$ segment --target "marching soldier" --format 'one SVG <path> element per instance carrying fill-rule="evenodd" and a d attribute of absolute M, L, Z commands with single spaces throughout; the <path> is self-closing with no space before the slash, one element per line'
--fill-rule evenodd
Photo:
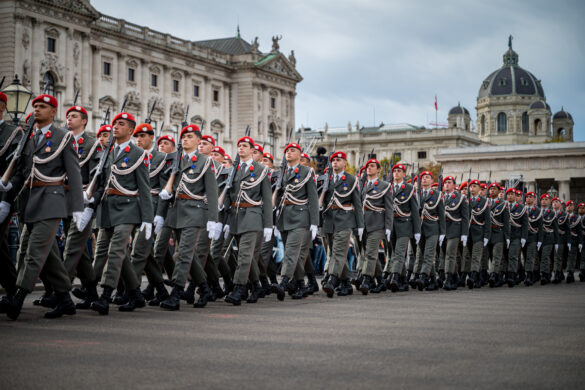
<path fill-rule="evenodd" d="M 464 273 L 468 273 L 467 285 L 469 289 L 480 288 L 481 286 L 479 275 L 483 250 L 487 246 L 491 232 L 491 222 L 489 204 L 488 200 L 480 196 L 480 183 L 477 179 L 469 182 L 470 200 L 469 206 L 471 213 L 468 241 L 463 251 Z"/>
<path fill-rule="evenodd" d="M 392 275 L 385 282 L 387 287 L 393 292 L 397 292 L 399 288 L 408 289 L 408 284 L 404 277 L 404 264 L 410 239 L 414 237 L 416 246 L 419 244 L 421 227 L 417 201 L 415 195 L 415 191 L 413 186 L 404 182 L 404 178 L 406 173 L 406 168 L 401 164 L 397 164 L 392 167 L 393 179 L 392 187 L 394 199 L 393 206 L 394 217 L 393 222 L 392 236 L 394 249 L 390 260 L 386 262 L 384 271 Z"/>
<path fill-rule="evenodd" d="M 442 247 L 445 254 L 445 269 L 447 273 L 447 279 L 443 286 L 444 290 L 456 290 L 458 284 L 456 278 L 457 257 L 459 256 L 458 248 L 460 241 L 464 248 L 467 244 L 467 240 L 469 228 L 469 220 L 470 216 L 467 199 L 463 194 L 455 190 L 455 180 L 453 176 L 448 176 L 443 179 L 443 187 L 445 191 L 443 198 L 445 206 L 446 232 L 446 243 L 444 242 Z"/>
<path fill-rule="evenodd" d="M 90 194 L 84 193 L 87 204 L 97 209 L 96 222 L 99 229 L 94 260 L 94 269 L 97 278 L 101 275 L 101 284 L 103 291 L 99 299 L 91 303 L 91 309 L 102 315 L 109 314 L 109 303 L 113 290 L 118 284 L 120 276 L 122 277 L 128 296 L 128 302 L 119 306 L 119 311 L 127 312 L 146 305 L 140 290 L 140 282 L 130 261 L 129 250 L 130 237 L 135 227 L 140 226 L 140 231 L 144 230 L 147 241 L 151 237 L 154 211 L 151 196 L 149 174 L 147 165 L 148 157 L 145 151 L 130 142 L 137 122 L 131 114 L 123 112 L 114 117 L 113 126 L 115 145 L 108 153 L 108 158 L 93 195 L 87 199 Z"/>
<path fill-rule="evenodd" d="M 577 207 L 580 219 L 580 223 L 581 237 L 579 246 L 580 254 L 580 269 L 579 278 L 581 282 L 585 282 L 585 203 L 579 203 Z"/>
<path fill-rule="evenodd" d="M 568 244 L 569 226 L 568 213 L 563 208 L 562 200 L 556 197 L 552 199 L 553 209 L 557 215 L 558 232 L 559 234 L 557 243 L 559 248 L 555 251 L 553 271 L 554 276 L 552 280 L 552 284 L 557 284 L 564 280 L 563 266 L 563 262 Z"/>
<path fill-rule="evenodd" d="M 225 230 L 226 240 L 230 241 L 228 238 L 231 233 L 238 245 L 238 254 L 237 265 L 234 276 L 234 290 L 225 298 L 225 302 L 240 306 L 242 299 L 247 299 L 247 288 L 248 276 L 253 266 L 255 252 L 259 252 L 257 245 L 257 237 L 260 232 L 265 241 L 270 241 L 273 231 L 272 204 L 269 171 L 253 158 L 254 148 L 254 142 L 251 137 L 246 136 L 239 139 L 237 143 L 238 152 L 241 161 L 237 169 L 233 184 L 226 195 L 223 206 L 227 211 L 228 225 Z"/>
<path fill-rule="evenodd" d="M 567 239 L 568 243 L 567 272 L 568 272 L 566 280 L 567 283 L 572 283 L 575 281 L 574 276 L 574 272 L 578 251 L 580 251 L 582 247 L 581 238 L 582 235 L 581 230 L 581 217 L 574 212 L 575 203 L 570 199 L 566 204 L 566 212 L 569 214 L 568 219 L 568 235 Z"/>
<path fill-rule="evenodd" d="M 172 196 L 166 188 L 161 191 L 160 198 L 170 204 L 168 213 L 173 215 L 175 220 L 173 226 L 178 242 L 178 255 L 172 278 L 173 288 L 169 298 L 159 303 L 162 308 L 170 310 L 179 310 L 181 297 L 190 272 L 192 280 L 199 288 L 201 299 L 192 305 L 196 308 L 203 308 L 206 304 L 210 291 L 206 278 L 206 274 L 203 268 L 208 252 L 209 244 L 208 240 L 200 240 L 201 235 L 205 235 L 210 239 L 221 234 L 221 225 L 218 221 L 218 196 L 217 183 L 214 172 L 212 159 L 198 152 L 198 145 L 202 137 L 199 127 L 195 125 L 188 125 L 181 130 L 180 137 L 183 148 L 183 155 L 175 157 L 180 159 L 180 168 L 174 179 L 172 189 Z"/>
<path fill-rule="evenodd" d="M 273 251 L 274 243 L 276 238 L 274 233 L 269 241 L 262 242 L 261 246 L 259 262 L 260 277 L 259 277 L 263 292 L 264 295 L 269 295 L 272 291 L 272 284 L 277 283 L 276 274 L 276 264 L 274 260 Z M 271 174 L 271 185 L 273 189 L 276 181 L 275 172 L 281 174 L 279 170 L 274 169 L 274 157 L 272 154 L 265 152 L 262 158 L 261 163 L 269 169 Z M 276 219 L 274 215 L 272 219 Z"/>
<path fill-rule="evenodd" d="M 543 213 L 542 220 L 543 235 L 542 244 L 542 249 L 540 262 L 541 280 L 540 279 L 541 285 L 545 285 L 551 282 L 550 266 L 552 257 L 558 249 L 559 234 L 558 229 L 558 216 L 551 206 L 551 197 L 546 193 L 541 196 L 540 201 Z"/>
<path fill-rule="evenodd" d="M 380 246 L 380 242 L 386 238 L 386 242 L 390 242 L 394 218 L 392 188 L 390 183 L 379 179 L 381 165 L 379 161 L 375 159 L 371 159 L 365 164 L 366 170 L 366 176 L 367 180 L 362 190 L 362 201 L 364 213 L 364 241 L 365 245 L 364 258 L 361 270 L 361 273 L 364 278 L 358 289 L 366 296 L 369 291 L 375 287 L 374 276 L 381 274 L 381 267 L 378 258 L 378 251 Z"/>
<path fill-rule="evenodd" d="M 70 187 L 70 205 L 74 221 L 81 232 L 86 228 L 82 224 L 83 207 L 82 184 L 78 158 L 73 147 L 71 133 L 54 125 L 53 121 L 57 111 L 58 102 L 53 96 L 42 94 L 32 101 L 36 130 L 26 144 L 14 175 L 6 185 L 0 181 L 0 191 L 6 192 L 13 188 L 20 193 L 20 209 L 21 220 L 24 224 L 21 236 L 19 252 L 22 259 L 16 283 L 18 289 L 5 307 L 7 316 L 14 320 L 19 316 L 26 296 L 33 290 L 40 273 L 44 270 L 44 274 L 57 297 L 57 305 L 52 311 L 45 313 L 45 318 L 56 318 L 66 314 L 71 315 L 76 313 L 75 306 L 70 297 L 71 281 L 59 256 L 59 252 L 55 238 L 61 219 L 67 218 L 68 207 L 65 195 L 64 181 L 67 176 Z"/>
<path fill-rule="evenodd" d="M 543 210 L 536 205 L 536 195 L 533 191 L 526 194 L 526 203 L 528 215 L 528 236 L 526 246 L 525 268 L 526 272 L 526 277 L 524 281 L 525 286 L 530 286 L 534 284 L 535 280 L 535 272 L 537 272 L 537 267 L 536 263 L 539 262 L 538 253 L 542 245 L 544 232 L 543 229 Z"/>
<path fill-rule="evenodd" d="M 528 236 L 528 213 L 527 209 L 524 205 L 517 202 L 516 190 L 510 187 L 507 191 L 509 205 L 510 221 L 510 242 L 508 245 L 508 271 L 506 277 L 506 282 L 510 288 L 514 287 L 516 284 L 516 274 L 520 265 L 520 258 L 522 249 L 526 244 Z"/>
<path fill-rule="evenodd" d="M 492 261 L 492 270 L 488 282 L 490 287 L 500 287 L 504 282 L 504 273 L 502 264 L 504 253 L 504 248 L 509 241 L 510 234 L 509 211 L 506 203 L 500 196 L 500 186 L 496 183 L 491 183 L 488 188 L 491 200 L 490 208 L 491 228 L 491 233 L 487 247 Z"/>
<path fill-rule="evenodd" d="M 353 293 L 353 288 L 349 280 L 350 272 L 348 268 L 347 255 L 353 229 L 357 228 L 359 240 L 361 240 L 364 228 L 364 221 L 361 200 L 357 185 L 358 181 L 356 177 L 346 172 L 347 156 L 344 152 L 339 151 L 332 154 L 330 158 L 334 172 L 328 172 L 331 176 L 331 182 L 324 197 L 323 226 L 323 232 L 326 236 L 330 255 L 328 266 L 329 279 L 323 288 L 329 298 L 333 297 L 336 287 L 340 286 L 339 295 L 349 295 Z"/>
<path fill-rule="evenodd" d="M 301 146 L 295 143 L 289 143 L 284 150 L 287 166 L 282 181 L 282 188 L 277 195 L 276 202 L 277 211 L 276 226 L 281 235 L 285 249 L 281 272 L 281 283 L 272 285 L 273 292 L 277 294 L 277 299 L 283 301 L 287 290 L 296 290 L 293 299 L 303 298 L 303 287 L 299 285 L 304 279 L 304 269 L 308 248 L 317 234 L 319 218 L 318 211 L 318 199 L 314 173 L 312 169 L 300 164 L 301 154 Z M 311 241 L 307 240 L 307 231 L 311 234 Z M 291 289 L 288 284 L 295 284 Z"/>
<path fill-rule="evenodd" d="M 311 251 L 313 243 L 316 238 L 312 238 L 312 234 L 309 230 L 306 234 L 305 239 L 308 243 L 305 253 L 301 257 L 301 264 L 303 267 L 303 272 L 306 277 L 308 281 L 306 289 L 308 295 L 312 295 L 319 291 L 319 286 L 316 279 L 315 275 L 315 271 L 311 256 Z M 300 164 L 309 168 L 312 168 L 311 163 L 311 158 L 308 154 L 303 152 L 301 155 Z"/>

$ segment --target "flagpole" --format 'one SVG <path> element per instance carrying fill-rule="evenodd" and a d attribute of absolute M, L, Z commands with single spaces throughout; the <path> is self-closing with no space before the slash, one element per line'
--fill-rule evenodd
<path fill-rule="evenodd" d="M 438 110 L 437 95 L 435 95 L 435 118 L 436 116 L 435 125 L 435 129 L 439 128 L 438 127 Z"/>

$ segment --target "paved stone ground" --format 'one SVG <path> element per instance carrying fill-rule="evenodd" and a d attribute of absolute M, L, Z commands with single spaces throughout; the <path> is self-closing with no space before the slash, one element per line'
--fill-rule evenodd
<path fill-rule="evenodd" d="M 585 377 L 585 282 L 570 285 L 545 286 L 429 292 L 410 291 L 406 293 L 327 298 L 322 293 L 301 301 L 286 300 L 282 304 L 272 295 L 256 304 L 234 307 L 222 302 L 210 303 L 206 309 L 195 309 L 185 304 L 179 312 L 167 312 L 157 308 L 140 309 L 133 313 L 121 313 L 114 309 L 109 316 L 101 317 L 90 311 L 57 320 L 42 319 L 44 309 L 32 306 L 31 302 L 40 292 L 28 297 L 20 318 L 15 322 L 0 318 L 0 389 L 51 388 L 130 388 L 153 389 L 170 388 L 241 389 L 264 388 L 362 389 L 367 388 L 451 389 L 456 388 L 582 388 Z"/>

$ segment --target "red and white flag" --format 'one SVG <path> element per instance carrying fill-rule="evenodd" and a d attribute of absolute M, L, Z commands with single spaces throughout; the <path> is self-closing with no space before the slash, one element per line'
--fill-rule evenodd
<path fill-rule="evenodd" d="M 436 111 L 438 111 L 438 108 L 437 95 L 435 95 L 435 99 L 434 106 Z"/>

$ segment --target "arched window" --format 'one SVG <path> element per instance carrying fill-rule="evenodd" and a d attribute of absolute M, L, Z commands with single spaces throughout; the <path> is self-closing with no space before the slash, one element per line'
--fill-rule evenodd
<path fill-rule="evenodd" d="M 528 133 L 529 129 L 529 123 L 527 111 L 522 114 L 522 131 L 526 133 Z"/>
<path fill-rule="evenodd" d="M 480 129 L 481 135 L 485 135 L 485 115 L 483 115 L 481 116 Z"/>
<path fill-rule="evenodd" d="M 557 132 L 557 138 L 562 141 L 564 141 L 566 138 L 567 133 L 566 129 L 562 128 L 559 128 Z"/>
<path fill-rule="evenodd" d="M 536 119 L 534 122 L 534 130 L 535 134 L 533 135 L 536 135 L 541 131 L 542 123 L 540 119 Z"/>
<path fill-rule="evenodd" d="M 497 119 L 497 131 L 500 132 L 507 132 L 507 118 L 505 113 L 502 112 L 498 114 Z"/>
<path fill-rule="evenodd" d="M 54 78 L 50 72 L 46 72 L 43 78 L 43 88 L 46 83 L 46 89 L 45 93 L 46 93 L 52 96 L 55 96 L 55 87 Z"/>

